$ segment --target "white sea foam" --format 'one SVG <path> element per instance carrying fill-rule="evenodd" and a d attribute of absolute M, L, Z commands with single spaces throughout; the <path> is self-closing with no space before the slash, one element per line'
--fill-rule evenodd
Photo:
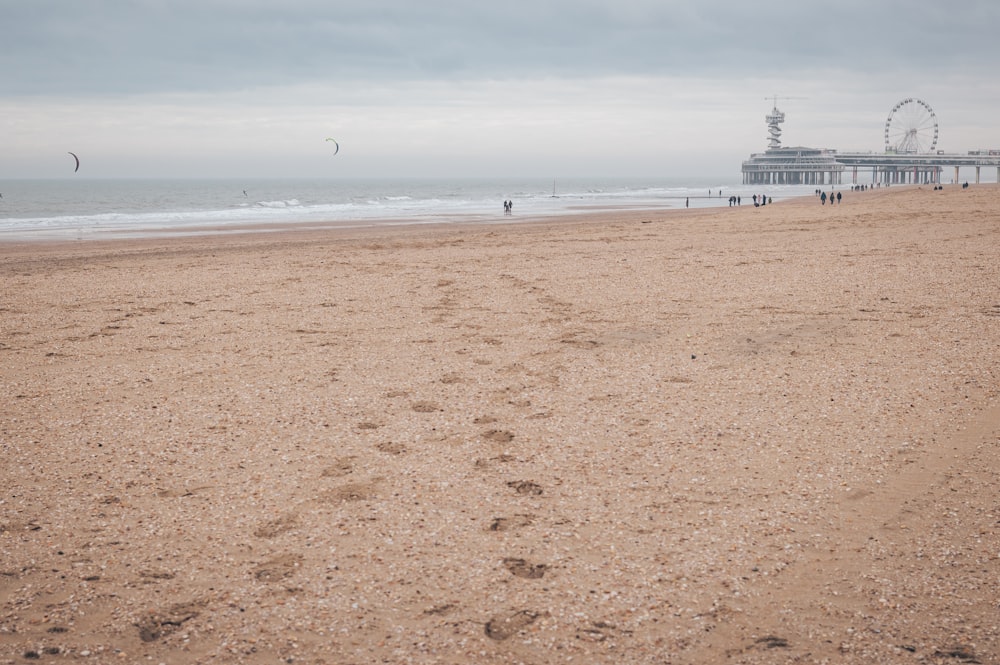
<path fill-rule="evenodd" d="M 259 201 L 256 205 L 263 208 L 286 208 L 298 206 L 302 204 L 296 199 L 289 199 L 291 200 L 271 201 Z"/>

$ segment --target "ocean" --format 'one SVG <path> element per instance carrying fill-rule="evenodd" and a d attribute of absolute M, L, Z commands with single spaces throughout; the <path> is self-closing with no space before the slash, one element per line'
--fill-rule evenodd
<path fill-rule="evenodd" d="M 491 223 L 622 208 L 639 209 L 726 207 L 730 196 L 740 196 L 747 206 L 753 194 L 766 194 L 774 200 L 813 193 L 813 187 L 785 186 L 762 187 L 731 184 L 716 178 L 677 180 L 648 178 L 570 179 L 372 179 L 312 180 L 302 179 L 244 180 L 204 179 L 194 180 L 114 179 L 0 180 L 0 242 L 16 240 L 77 240 L 201 234 L 279 228 L 283 225 L 311 223 L 340 227 L 457 222 Z M 504 216 L 503 201 L 513 201 L 513 215 Z"/>

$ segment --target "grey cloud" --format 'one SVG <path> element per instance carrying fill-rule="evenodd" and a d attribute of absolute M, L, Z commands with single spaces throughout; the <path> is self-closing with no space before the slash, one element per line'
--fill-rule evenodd
<path fill-rule="evenodd" d="M 893 0 L 877 3 L 848 0 L 830 6 L 787 0 L 763 4 L 740 1 L 667 2 L 651 0 L 510 0 L 505 3 L 451 1 L 373 0 L 366 2 L 290 0 L 281 3 L 252 0 L 90 0 L 83 2 L 32 0 L 5 9 L 4 47 L 0 53 L 0 88 L 7 94 L 123 94 L 162 91 L 213 91 L 346 80 L 457 79 L 540 77 L 585 77 L 603 75 L 786 76 L 819 68 L 882 72 L 905 68 L 925 69 L 929 75 L 948 67 L 991 66 L 1000 53 L 991 31 L 1000 23 L 1000 3 L 982 0 L 944 8 Z"/>

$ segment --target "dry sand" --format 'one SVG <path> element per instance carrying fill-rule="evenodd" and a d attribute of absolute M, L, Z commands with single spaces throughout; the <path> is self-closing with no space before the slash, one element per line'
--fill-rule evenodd
<path fill-rule="evenodd" d="M 2 246 L 0 442 L 0 662 L 191 663 L 1000 663 L 1000 259 L 1000 188 L 909 188 L 850 195 L 836 208 L 809 198 L 758 208 L 616 213 L 527 224 L 265 234 L 216 238 Z"/>

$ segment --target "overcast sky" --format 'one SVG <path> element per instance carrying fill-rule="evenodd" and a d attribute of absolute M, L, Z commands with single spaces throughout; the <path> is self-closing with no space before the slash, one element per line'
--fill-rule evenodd
<path fill-rule="evenodd" d="M 937 149 L 1000 148 L 999 1 L 845 0 L 840 1 L 504 0 L 0 0 L 0 177 L 68 177 L 72 150 L 82 158 L 81 177 L 208 176 L 214 177 L 527 176 L 739 176 L 740 161 L 768 147 L 765 116 L 775 101 L 786 114 L 782 144 L 854 150 L 883 151 L 885 121 L 896 102 L 914 96 L 932 106 L 941 130 Z M 337 138 L 342 150 L 333 158 L 327 137 Z"/>

